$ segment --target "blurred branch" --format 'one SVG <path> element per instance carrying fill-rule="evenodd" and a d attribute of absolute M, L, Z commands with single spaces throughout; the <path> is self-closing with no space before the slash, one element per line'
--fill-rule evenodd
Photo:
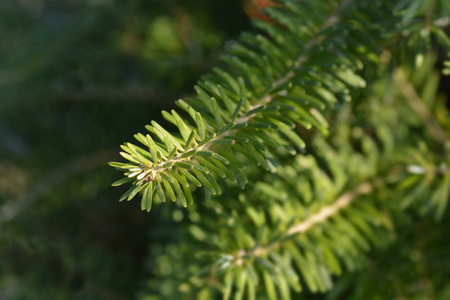
<path fill-rule="evenodd" d="M 371 193 L 376 186 L 383 184 L 383 180 L 377 179 L 371 182 L 366 182 L 359 185 L 354 189 L 341 195 L 333 204 L 326 206 L 316 213 L 305 220 L 289 228 L 286 233 L 285 238 L 306 232 L 315 225 L 324 221 L 331 217 L 341 210 L 349 205 L 360 196 Z M 256 248 L 251 251 L 251 255 L 260 256 L 267 252 L 280 247 L 284 239 L 282 240 L 271 244 L 267 246 L 261 246 Z M 242 256 L 250 253 L 244 251 L 239 251 L 236 261 L 236 265 L 240 265 L 244 262 Z"/>
<path fill-rule="evenodd" d="M 394 80 L 397 84 L 401 91 L 403 95 L 409 103 L 411 107 L 414 111 L 420 118 L 423 122 L 429 132 L 436 141 L 443 143 L 447 140 L 447 136 L 445 132 L 436 121 L 431 113 L 407 78 L 403 71 L 399 67 L 394 73 Z"/>
<path fill-rule="evenodd" d="M 141 87 L 132 88 L 128 89 L 126 88 L 104 87 L 96 87 L 94 88 L 90 88 L 78 90 L 66 90 L 61 92 L 57 92 L 56 96 L 62 100 L 69 101 L 81 101 L 104 100 L 112 100 L 112 99 L 149 102 L 157 104 L 172 103 L 177 96 L 166 93 L 161 93 L 149 88 Z"/>
<path fill-rule="evenodd" d="M 23 209 L 29 206 L 32 202 L 41 197 L 56 185 L 60 184 L 72 176 L 79 173 L 88 171 L 102 165 L 106 166 L 107 162 L 117 158 L 117 149 L 105 149 L 87 156 L 75 159 L 58 167 L 49 173 L 23 193 L 14 201 L 12 200 L 7 202 L 0 207 L 0 230 L 3 224 L 14 218 Z"/>
<path fill-rule="evenodd" d="M 329 218 L 342 209 L 351 204 L 353 200 L 359 196 L 363 195 L 368 194 L 373 191 L 373 185 L 367 182 L 358 186 L 353 190 L 346 193 L 341 196 L 331 205 L 327 206 L 320 210 L 317 214 L 313 215 L 304 221 L 292 227 L 287 231 L 286 235 L 289 236 L 304 232 L 308 230 L 316 224 L 324 221 Z"/>

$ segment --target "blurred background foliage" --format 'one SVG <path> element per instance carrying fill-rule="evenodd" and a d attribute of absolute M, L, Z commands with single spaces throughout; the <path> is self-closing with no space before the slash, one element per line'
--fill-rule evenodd
<path fill-rule="evenodd" d="M 154 207 L 150 214 L 141 212 L 139 200 L 121 204 L 117 200 L 127 187 L 111 189 L 110 185 L 120 175 L 107 165 L 107 161 L 120 160 L 118 145 L 128 140 L 151 120 L 161 120 L 160 110 L 171 108 L 178 97 L 192 93 L 192 87 L 196 80 L 218 62 L 218 57 L 241 31 L 250 28 L 249 17 L 259 17 L 257 8 L 241 0 L 127 0 L 1 0 L 0 13 L 0 299 L 157 299 L 148 295 L 165 288 L 151 278 L 160 271 L 155 266 L 177 264 L 162 255 L 154 262 L 154 254 L 171 250 L 165 246 L 178 240 L 180 224 L 199 217 L 186 212 L 168 210 L 163 206 Z M 420 299 L 448 299 L 450 292 L 448 288 L 436 296 L 431 282 L 445 286 L 441 279 L 448 278 L 449 261 L 444 259 L 449 246 L 445 236 L 450 220 L 447 212 L 440 224 L 411 215 L 396 216 L 403 229 L 398 232 L 398 241 L 389 247 L 372 252 L 369 258 L 370 272 L 361 272 L 344 276 L 328 296 L 303 295 L 309 299 L 355 299 L 367 294 L 376 299 L 417 299 L 409 297 L 419 286 L 423 292 Z M 439 89 L 443 92 L 449 85 L 441 82 Z M 264 6 L 266 1 L 254 1 Z M 410 247 L 402 247 L 412 241 Z M 400 244 L 403 250 L 396 252 Z"/>
<path fill-rule="evenodd" d="M 250 26 L 240 0 L 195 1 L 191 0 L 132 0 L 128 1 L 100 0 L 1 0 L 0 6 L 0 299 L 130 299 L 136 294 L 146 271 L 143 264 L 153 244 L 176 240 L 176 230 L 166 213 L 155 210 L 151 215 L 142 213 L 137 202 L 124 204 L 117 201 L 123 190 L 110 188 L 110 184 L 117 179 L 118 174 L 106 163 L 118 159 L 118 147 L 152 119 L 161 119 L 160 111 L 171 107 L 178 96 L 191 92 L 195 80 L 217 63 L 219 54 L 240 31 Z"/>

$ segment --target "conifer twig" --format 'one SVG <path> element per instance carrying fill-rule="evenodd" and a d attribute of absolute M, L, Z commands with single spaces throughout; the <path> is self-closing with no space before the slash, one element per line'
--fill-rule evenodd
<path fill-rule="evenodd" d="M 255 115 L 246 115 L 246 113 L 256 107 L 264 105 L 272 101 L 277 96 L 270 93 L 260 98 L 253 99 L 254 104 L 249 106 L 249 107 L 245 112 L 241 112 L 234 122 L 236 124 L 245 123 L 251 120 Z M 231 130 L 225 131 L 221 134 L 216 136 L 208 142 L 199 147 L 200 146 L 195 145 L 183 152 L 174 156 L 170 161 L 173 162 L 181 162 L 190 159 L 190 156 L 185 157 L 183 154 L 192 150 L 196 150 L 200 151 L 209 149 L 213 142 L 219 139 L 232 134 L 233 132 L 233 127 Z M 283 85 L 294 77 L 295 73 L 291 70 L 279 78 L 274 81 L 273 89 L 276 89 Z M 324 24 L 317 32 L 318 34 L 327 28 L 332 26 L 339 21 L 339 19 L 336 12 L 330 15 L 326 20 Z M 291 65 L 288 69 L 297 68 L 301 67 L 304 62 L 308 60 L 309 54 L 303 54 L 298 57 Z M 311 48 L 317 44 L 323 39 L 323 35 L 318 35 L 306 44 L 304 52 L 308 52 Z M 169 162 L 165 160 L 160 163 L 153 165 L 152 168 L 157 171 L 161 171 L 165 169 L 163 166 Z M 338 11 L 342 10 L 351 1 L 343 1 Z"/>
<path fill-rule="evenodd" d="M 315 225 L 324 221 L 331 217 L 344 208 L 351 204 L 357 197 L 371 193 L 374 187 L 379 185 L 383 182 L 380 180 L 375 180 L 371 182 L 366 182 L 359 185 L 354 189 L 340 196 L 334 203 L 323 208 L 318 212 L 305 220 L 292 226 L 286 231 L 285 238 L 308 231 L 310 229 Z M 280 247 L 283 239 L 267 246 L 261 246 L 254 249 L 249 254 L 245 251 L 239 251 L 236 258 L 236 265 L 243 265 L 243 256 L 250 254 L 254 256 L 259 256 L 263 255 L 269 251 Z"/>
<path fill-rule="evenodd" d="M 343 208 L 347 206 L 356 198 L 361 195 L 369 194 L 373 189 L 373 185 L 367 182 L 358 186 L 353 190 L 346 193 L 341 196 L 331 205 L 327 206 L 322 209 L 317 213 L 308 218 L 304 221 L 291 227 L 287 232 L 286 235 L 289 236 L 304 232 L 308 230 L 316 224 L 322 222 L 332 216 L 336 213 Z"/>

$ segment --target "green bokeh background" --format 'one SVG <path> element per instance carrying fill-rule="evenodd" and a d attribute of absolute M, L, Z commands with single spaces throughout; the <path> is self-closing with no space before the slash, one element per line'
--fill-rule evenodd
<path fill-rule="evenodd" d="M 128 203 L 117 202 L 124 188 L 111 188 L 110 184 L 122 176 L 106 164 L 110 160 L 122 160 L 118 155 L 120 143 L 131 140 L 132 136 L 152 120 L 161 120 L 161 109 L 170 109 L 178 97 L 192 93 L 192 87 L 199 76 L 212 68 L 229 42 L 250 25 L 240 0 L 159 0 L 64 0 L 1 0 L 0 8 L 0 299 L 132 299 L 149 277 L 147 265 L 152 259 L 149 255 L 151 247 L 177 240 L 175 226 L 164 207 L 156 208 L 149 214 L 141 212 L 139 200 Z"/>

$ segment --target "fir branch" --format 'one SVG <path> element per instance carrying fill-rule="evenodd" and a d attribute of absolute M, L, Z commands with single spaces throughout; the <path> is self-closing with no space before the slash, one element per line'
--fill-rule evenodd
<path fill-rule="evenodd" d="M 275 99 L 279 94 L 269 94 L 262 97 L 256 98 L 250 101 L 250 103 L 245 110 L 238 112 L 238 116 L 233 123 L 229 123 L 224 127 L 228 126 L 227 130 L 223 130 L 212 138 L 206 138 L 196 145 L 173 157 L 173 158 L 152 166 L 152 169 L 156 171 L 156 174 L 164 170 L 164 165 L 171 162 L 182 162 L 187 161 L 199 151 L 208 150 L 214 147 L 214 142 L 223 138 L 231 135 L 240 128 L 235 127 L 239 124 L 244 124 L 252 120 L 256 113 L 251 113 L 255 108 L 262 107 Z M 289 71 L 284 75 L 276 80 L 269 86 L 267 86 L 265 90 L 277 90 L 282 86 L 289 82 L 295 75 L 292 69 L 297 68 L 301 68 L 303 63 L 309 59 L 307 54 L 300 55 L 287 69 Z M 304 52 L 307 53 L 311 48 L 319 43 L 325 38 L 320 33 L 331 27 L 339 21 L 339 12 L 352 1 L 343 1 L 337 13 L 333 14 L 328 18 L 312 40 L 306 44 Z M 183 155 L 192 151 L 193 154 L 187 156 Z M 202 142 L 209 139 L 206 143 Z"/>
<path fill-rule="evenodd" d="M 224 178 L 228 168 L 233 171 L 228 178 L 237 180 L 242 189 L 248 180 L 242 170 L 245 166 L 233 157 L 239 152 L 265 169 L 273 171 L 276 164 L 272 151 L 278 152 L 280 145 L 292 154 L 296 153 L 295 148 L 301 149 L 305 148 L 305 143 L 295 130 L 296 124 L 300 124 L 309 129 L 313 126 L 326 133 L 327 122 L 320 111 L 335 104 L 340 94 L 344 99 L 349 100 L 348 92 L 351 87 L 365 87 L 365 81 L 354 72 L 360 67 L 358 56 L 370 54 L 377 48 L 367 50 L 372 43 L 359 36 L 361 43 L 352 38 L 352 61 L 346 56 L 347 50 L 341 49 L 340 41 L 334 39 L 334 33 L 339 30 L 339 23 L 347 35 L 358 35 L 359 28 L 341 20 L 352 1 L 343 1 L 329 17 L 323 19 L 314 30 L 307 29 L 309 34 L 300 37 L 308 39 L 290 62 L 283 44 L 274 44 L 263 37 L 247 37 L 261 44 L 259 50 L 264 57 L 271 57 L 277 76 L 262 86 L 265 81 L 257 78 L 263 70 L 245 62 L 250 54 L 245 52 L 224 59 L 239 72 L 233 76 L 246 76 L 246 80 L 240 77 L 236 80 L 229 74 L 223 71 L 217 71 L 219 75 L 201 82 L 195 88 L 200 99 L 179 100 L 177 104 L 190 115 L 195 122 L 195 128 L 173 110 L 171 114 L 163 111 L 163 117 L 179 128 L 182 138 L 176 137 L 155 122 L 145 127 L 161 141 L 155 142 L 151 135 L 136 134 L 136 139 L 148 147 L 150 152 L 128 143 L 121 147 L 126 151 L 120 154 L 132 163 L 111 163 L 112 166 L 124 171 L 130 181 L 134 179 L 133 186 L 120 198 L 131 200 L 145 185 L 149 186 L 152 181 L 157 182 L 143 195 L 151 198 L 154 192 L 161 201 L 165 201 L 164 194 L 168 194 L 173 201 L 180 200 L 183 206 L 188 205 L 184 198 L 190 198 L 189 182 L 193 183 L 200 182 L 208 190 L 207 196 L 221 193 L 221 189 L 215 179 L 215 174 Z M 329 65 L 310 67 L 311 55 L 323 55 L 324 49 L 320 44 L 327 42 L 331 56 Z M 284 34 L 298 39 L 295 27 L 289 29 L 290 18 L 280 17 L 278 11 L 274 10 L 267 13 L 286 26 Z M 292 13 L 302 4 L 288 1 L 283 9 Z M 285 61 L 282 67 L 275 65 L 275 56 L 281 55 Z M 143 199 L 143 209 L 150 210 L 152 200 Z M 179 189 L 180 180 L 188 183 L 183 190 Z M 119 180 L 112 185 L 120 185 L 129 180 Z M 255 137 L 241 141 L 244 134 Z M 218 80 L 225 80 L 225 85 L 217 84 Z M 305 82 L 301 84 L 292 84 L 296 81 Z M 216 164 L 217 168 L 211 168 L 212 164 Z M 312 71 L 304 73 L 303 69 Z M 176 197 L 172 189 L 176 190 Z M 309 81 L 316 82 L 311 85 Z"/>
<path fill-rule="evenodd" d="M 368 183 L 367 182 L 358 186 L 354 189 L 346 193 L 341 196 L 331 205 L 325 207 L 319 211 L 319 212 L 300 223 L 295 225 L 287 230 L 286 235 L 290 236 L 305 232 L 307 231 L 316 224 L 324 221 L 329 218 L 335 214 L 340 210 L 351 204 L 356 198 L 362 195 L 368 194 L 373 191 L 374 184 Z"/>
<path fill-rule="evenodd" d="M 249 252 L 241 250 L 236 253 L 235 264 L 238 266 L 242 265 L 244 261 L 243 257 L 250 256 L 254 257 L 267 255 L 269 252 L 279 248 L 283 242 L 298 234 L 306 232 L 311 229 L 317 224 L 325 221 L 330 218 L 349 205 L 359 197 L 371 193 L 375 187 L 380 185 L 384 182 L 380 179 L 369 182 L 362 183 L 352 190 L 343 194 L 332 204 L 324 207 L 320 211 L 301 222 L 292 226 L 288 229 L 287 229 L 284 237 L 279 239 L 278 241 L 267 246 L 259 246 Z"/>

